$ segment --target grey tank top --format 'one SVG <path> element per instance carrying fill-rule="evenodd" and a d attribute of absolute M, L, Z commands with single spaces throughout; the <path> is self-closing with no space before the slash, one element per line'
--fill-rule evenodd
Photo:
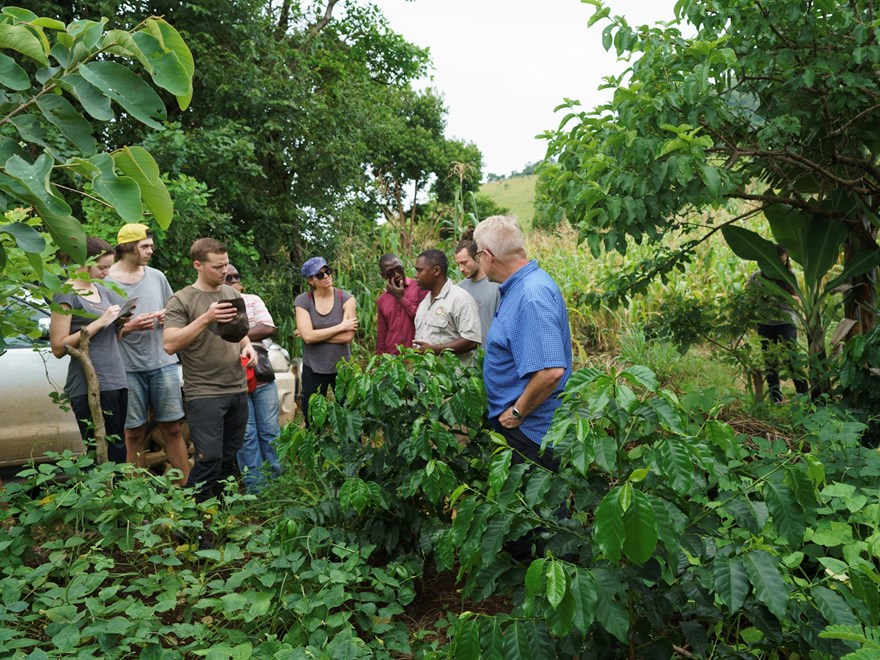
<path fill-rule="evenodd" d="M 303 355 L 303 363 L 311 368 L 315 373 L 328 374 L 336 373 L 336 366 L 340 359 L 350 360 L 351 353 L 349 344 L 336 344 L 325 342 L 311 344 L 304 344 Z M 350 293 L 334 288 L 333 299 L 333 306 L 328 314 L 322 316 L 316 309 L 313 295 L 309 292 L 301 293 L 295 300 L 295 306 L 308 311 L 314 329 L 324 329 L 340 324 L 343 319 L 343 304 L 351 297 Z"/>

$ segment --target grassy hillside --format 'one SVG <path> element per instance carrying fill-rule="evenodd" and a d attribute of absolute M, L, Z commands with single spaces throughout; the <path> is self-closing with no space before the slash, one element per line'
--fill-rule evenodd
<path fill-rule="evenodd" d="M 533 205 L 534 201 L 534 192 L 537 176 L 533 175 L 512 177 L 501 181 L 482 184 L 479 192 L 489 197 L 498 204 L 509 209 L 512 214 L 517 216 L 521 225 L 525 228 L 531 227 L 534 211 Z"/>

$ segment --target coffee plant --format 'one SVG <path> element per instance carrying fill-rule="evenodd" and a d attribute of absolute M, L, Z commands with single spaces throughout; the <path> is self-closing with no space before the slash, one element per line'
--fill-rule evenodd
<path fill-rule="evenodd" d="M 792 431 L 783 435 L 737 433 L 724 419 L 726 405 L 705 391 L 680 396 L 661 387 L 646 367 L 574 372 L 545 443 L 561 462 L 558 472 L 519 462 L 502 438 L 486 425 L 486 399 L 478 369 L 462 369 L 455 357 L 407 353 L 401 358 L 377 355 L 363 365 L 342 364 L 334 394 L 310 401 L 311 427 L 286 427 L 278 447 L 289 469 L 260 495 L 242 495 L 231 481 L 223 497 L 198 504 L 167 477 L 125 473 L 112 465 L 95 466 L 88 457 L 54 456 L 54 463 L 31 466 L 3 490 L 0 533 L 0 653 L 13 657 L 444 657 L 465 658 L 874 657 L 880 636 L 879 454 L 860 443 L 865 426 L 829 408 L 796 410 Z M 421 582 L 429 568 L 457 578 L 462 605 L 448 609 L 433 629 L 415 631 L 405 615 L 416 599 L 431 599 Z"/>

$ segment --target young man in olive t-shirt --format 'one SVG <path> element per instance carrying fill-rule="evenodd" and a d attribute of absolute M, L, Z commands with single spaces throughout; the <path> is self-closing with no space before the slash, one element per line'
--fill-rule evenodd
<path fill-rule="evenodd" d="M 195 283 L 174 294 L 167 303 L 163 344 L 166 353 L 178 353 L 183 369 L 185 408 L 195 452 L 195 460 L 186 486 L 199 486 L 195 499 L 200 501 L 221 493 L 220 483 L 233 474 L 237 451 L 242 445 L 248 417 L 247 386 L 241 358 L 247 358 L 250 367 L 256 363 L 257 355 L 246 334 L 235 341 L 221 337 L 221 326 L 237 320 L 237 310 L 227 301 L 241 296 L 224 282 L 229 262 L 226 247 L 214 239 L 202 238 L 193 243 L 189 254 L 198 273 Z"/>

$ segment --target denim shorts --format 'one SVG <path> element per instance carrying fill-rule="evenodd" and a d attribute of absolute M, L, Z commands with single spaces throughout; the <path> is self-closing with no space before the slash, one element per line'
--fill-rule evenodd
<path fill-rule="evenodd" d="M 171 422 L 181 420 L 184 416 L 181 391 L 181 384 L 177 363 L 158 369 L 142 372 L 127 372 L 128 388 L 128 405 L 125 428 L 139 428 L 149 421 L 149 409 L 152 408 L 154 420 L 158 422 Z"/>

